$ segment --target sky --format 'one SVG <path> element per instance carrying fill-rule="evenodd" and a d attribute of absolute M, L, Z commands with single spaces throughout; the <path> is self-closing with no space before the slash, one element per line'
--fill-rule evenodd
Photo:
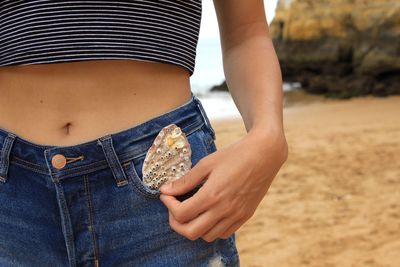
<path fill-rule="evenodd" d="M 203 0 L 202 3 L 203 12 L 202 15 L 202 21 L 199 38 L 219 38 L 218 25 L 214 6 L 212 0 Z M 275 13 L 275 8 L 278 0 L 264 0 L 265 12 L 267 19 L 269 25 Z M 228 1 L 230 0 L 225 0 Z"/>
<path fill-rule="evenodd" d="M 213 0 L 202 0 L 202 18 L 200 27 L 199 40 L 197 49 L 196 62 L 194 73 L 190 78 L 192 90 L 195 92 L 206 92 L 213 86 L 219 84 L 225 80 L 222 61 L 222 55 L 220 45 L 218 25 L 215 9 L 213 4 Z M 278 0 L 264 0 L 265 13 L 266 15 L 268 24 L 270 24 L 275 13 L 275 8 Z"/>

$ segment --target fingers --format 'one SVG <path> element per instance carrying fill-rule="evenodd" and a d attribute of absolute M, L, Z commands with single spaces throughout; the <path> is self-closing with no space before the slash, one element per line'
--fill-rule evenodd
<path fill-rule="evenodd" d="M 201 237 L 204 240 L 208 242 L 212 242 L 219 238 L 227 239 L 230 235 L 234 232 L 245 222 L 245 218 L 238 218 L 238 216 L 221 217 L 225 215 L 215 208 L 206 211 L 200 214 L 192 220 L 184 223 L 179 222 L 174 216 L 170 209 L 169 212 L 169 223 L 172 229 L 191 240 L 195 240 Z M 168 196 L 166 197 L 175 198 L 172 196 Z"/>
<path fill-rule="evenodd" d="M 231 218 L 225 217 L 224 219 L 219 222 L 212 228 L 202 236 L 203 239 L 208 242 L 212 242 L 216 239 L 219 238 L 226 239 L 228 238 L 235 232 L 244 224 L 246 220 L 244 219 L 240 219 L 235 221 Z"/>
<path fill-rule="evenodd" d="M 202 237 L 205 241 L 209 242 L 213 242 L 214 240 L 218 238 L 230 228 L 235 221 L 233 221 L 231 217 L 226 217 L 221 220 L 213 227 L 208 231 L 203 234 Z"/>
<path fill-rule="evenodd" d="M 242 219 L 234 223 L 221 234 L 219 236 L 224 239 L 226 239 L 239 229 L 245 222 L 246 220 L 244 219 Z"/>
<path fill-rule="evenodd" d="M 160 187 L 161 193 L 171 195 L 181 195 L 193 189 L 198 185 L 205 180 L 210 170 L 210 168 L 204 162 L 204 158 L 201 158 L 194 167 L 187 172 L 187 173 L 177 180 L 167 183 Z"/>
<path fill-rule="evenodd" d="M 183 223 L 187 222 L 193 219 L 216 203 L 217 200 L 211 196 L 210 197 L 209 191 L 205 183 L 204 186 L 199 189 L 194 195 L 187 199 L 182 202 L 178 200 L 173 196 L 162 194 L 160 195 L 160 199 L 164 204 L 170 211 L 174 217 L 178 222 Z"/>
<path fill-rule="evenodd" d="M 207 211 L 201 214 L 193 220 L 187 223 L 182 223 L 178 222 L 171 212 L 169 210 L 169 223 L 172 229 L 191 240 L 195 240 L 202 236 L 206 232 L 215 225 L 218 221 L 218 216 L 211 211 Z"/>

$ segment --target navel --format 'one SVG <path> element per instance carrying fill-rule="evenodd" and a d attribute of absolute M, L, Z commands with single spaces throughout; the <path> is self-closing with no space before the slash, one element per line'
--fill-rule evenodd
<path fill-rule="evenodd" d="M 69 134 L 70 133 L 70 129 L 72 125 L 72 123 L 71 122 L 67 122 L 63 127 L 63 129 L 64 133 Z"/>

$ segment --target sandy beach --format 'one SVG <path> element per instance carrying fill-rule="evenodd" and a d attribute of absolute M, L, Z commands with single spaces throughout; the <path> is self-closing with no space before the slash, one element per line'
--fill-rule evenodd
<path fill-rule="evenodd" d="M 289 158 L 273 182 L 268 192 L 253 217 L 237 231 L 237 242 L 242 266 L 289 267 L 311 266 L 320 267 L 348 267 L 353 266 L 396 267 L 400 265 L 400 95 L 384 98 L 366 97 L 354 98 L 350 100 L 327 100 L 320 97 L 310 97 L 311 101 L 296 101 L 300 104 L 285 107 L 284 114 L 286 135 L 289 145 Z M 216 131 L 217 137 L 216 141 L 217 147 L 223 147 L 242 137 L 246 132 L 241 119 L 214 120 L 210 120 Z"/>

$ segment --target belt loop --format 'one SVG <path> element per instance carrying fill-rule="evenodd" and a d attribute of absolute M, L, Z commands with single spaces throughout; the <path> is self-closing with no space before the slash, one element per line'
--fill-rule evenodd
<path fill-rule="evenodd" d="M 111 135 L 106 135 L 106 136 L 99 138 L 97 141 L 98 144 L 101 145 L 107 161 L 110 167 L 117 184 L 118 187 L 128 184 L 128 180 L 120 162 L 116 154 L 114 147 L 113 147 Z"/>
<path fill-rule="evenodd" d="M 215 132 L 208 117 L 204 108 L 199 98 L 193 94 L 193 98 L 195 101 L 195 102 L 199 108 L 201 114 L 203 118 L 206 123 L 206 125 L 210 131 L 213 139 L 215 140 L 216 138 Z"/>
<path fill-rule="evenodd" d="M 7 177 L 9 165 L 10 152 L 13 144 L 16 137 L 16 135 L 10 132 L 9 132 L 7 136 L 5 137 L 3 145 L 1 149 L 0 158 L 0 182 L 6 183 L 5 182 L 7 181 Z"/>

